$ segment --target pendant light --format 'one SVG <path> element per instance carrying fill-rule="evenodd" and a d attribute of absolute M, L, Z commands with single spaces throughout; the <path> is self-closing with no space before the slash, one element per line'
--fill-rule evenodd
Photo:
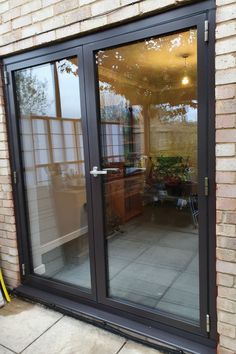
<path fill-rule="evenodd" d="M 185 86 L 189 84 L 190 80 L 188 76 L 187 75 L 187 58 L 190 56 L 187 54 L 183 54 L 183 56 L 182 56 L 185 60 L 184 71 L 184 75 L 181 81 L 182 85 Z"/>

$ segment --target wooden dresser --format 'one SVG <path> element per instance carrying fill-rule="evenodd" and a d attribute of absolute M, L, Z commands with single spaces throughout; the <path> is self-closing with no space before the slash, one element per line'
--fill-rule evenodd
<path fill-rule="evenodd" d="M 121 223 L 124 223 L 134 217 L 142 213 L 143 209 L 142 200 L 142 196 L 144 181 L 144 173 L 138 173 L 137 174 L 125 177 L 118 178 L 109 180 L 109 178 L 105 183 L 106 207 L 115 217 L 120 219 Z"/>

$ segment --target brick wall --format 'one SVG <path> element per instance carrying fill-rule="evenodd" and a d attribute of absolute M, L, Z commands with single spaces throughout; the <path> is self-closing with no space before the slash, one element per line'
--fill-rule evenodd
<path fill-rule="evenodd" d="M 218 329 L 220 336 L 219 354 L 232 354 L 236 352 L 236 197 L 236 101 L 235 97 L 236 87 L 236 26 L 234 20 L 236 16 L 236 0 L 216 0 L 217 8 L 216 51 L 216 151 L 217 159 L 216 163 L 217 201 L 217 269 L 218 299 Z M 121 0 L 13 0 L 4 1 L 0 0 L 0 55 L 8 54 L 33 47 L 109 25 L 154 11 L 174 6 L 181 1 L 167 0 L 145 0 L 141 1 Z M 5 118 L 3 103 L 2 89 L 0 86 L 0 237 L 2 266 L 8 285 L 14 287 L 19 283 L 18 261 L 10 179 Z"/>
<path fill-rule="evenodd" d="M 218 331 L 220 335 L 220 344 L 219 353 L 224 354 L 236 354 L 236 24 L 235 20 L 236 16 L 236 4 L 235 0 L 217 0 L 217 17 L 216 40 L 216 143 L 216 152 L 217 212 L 217 271 L 218 297 L 217 301 L 218 315 Z"/>
<path fill-rule="evenodd" d="M 104 0 L 9 0 L 5 1 L 0 0 L 0 13 L 1 17 L 0 26 L 0 55 L 4 55 L 59 39 L 78 34 L 94 29 L 139 16 L 143 14 L 165 8 L 172 7 L 178 3 L 187 2 L 187 0 Z"/>

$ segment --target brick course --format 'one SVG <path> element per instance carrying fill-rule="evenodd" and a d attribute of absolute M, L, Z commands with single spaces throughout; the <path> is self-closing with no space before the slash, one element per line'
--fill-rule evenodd
<path fill-rule="evenodd" d="M 236 342 L 235 326 L 236 322 L 236 235 L 235 227 L 236 223 L 236 91 L 236 27 L 235 23 L 236 11 L 236 5 L 235 0 L 216 0 L 217 9 L 216 44 L 216 170 L 217 196 L 217 252 L 218 316 L 218 330 L 220 337 L 219 354 L 235 354 Z M 174 6 L 181 1 L 169 0 L 162 1 L 154 0 L 133 1 L 129 0 L 30 0 L 6 0 L 0 2 L 0 56 L 17 52 L 54 41 L 63 39 L 118 22 Z M 9 286 L 14 287 L 19 283 L 18 256 L 16 240 L 16 232 L 14 216 L 8 147 L 7 143 L 6 122 L 2 86 L 0 86 L 0 232 L 1 256 L 3 272 Z"/>

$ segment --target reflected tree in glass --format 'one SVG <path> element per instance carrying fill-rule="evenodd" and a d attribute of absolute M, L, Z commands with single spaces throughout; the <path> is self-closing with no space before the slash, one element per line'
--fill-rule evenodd
<path fill-rule="evenodd" d="M 15 74 L 16 90 L 18 106 L 21 114 L 24 115 L 29 115 L 34 113 L 38 113 L 42 115 L 46 115 L 48 104 L 46 92 L 47 90 L 47 81 L 46 79 L 42 81 L 38 79 L 36 75 L 33 74 L 32 70 L 28 69 L 30 70 L 18 71 Z"/>

